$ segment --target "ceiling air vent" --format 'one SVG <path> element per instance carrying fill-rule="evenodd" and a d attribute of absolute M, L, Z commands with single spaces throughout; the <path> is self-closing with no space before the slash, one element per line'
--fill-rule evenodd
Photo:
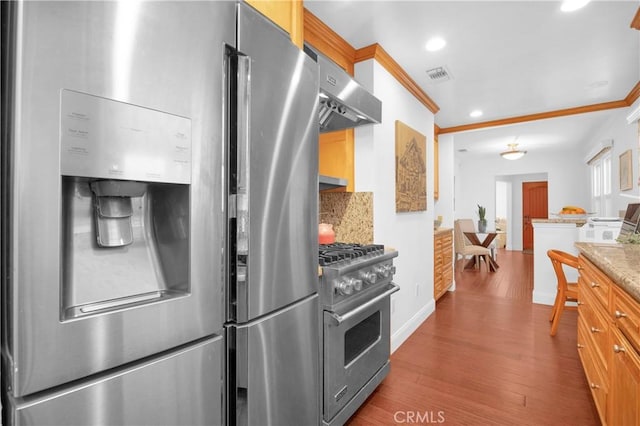
<path fill-rule="evenodd" d="M 429 78 L 430 82 L 438 83 L 450 80 L 452 77 L 450 73 L 446 68 L 447 67 L 442 66 L 427 70 L 426 72 Z"/>

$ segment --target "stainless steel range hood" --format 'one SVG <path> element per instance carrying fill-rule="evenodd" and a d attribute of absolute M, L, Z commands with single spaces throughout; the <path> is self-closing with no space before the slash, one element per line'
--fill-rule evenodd
<path fill-rule="evenodd" d="M 357 127 L 361 125 L 379 123 L 381 122 L 381 101 L 368 92 L 365 88 L 346 72 L 332 61 L 305 45 L 305 51 L 318 62 L 320 73 L 320 90 L 319 97 L 320 107 L 319 120 L 321 133 Z"/>

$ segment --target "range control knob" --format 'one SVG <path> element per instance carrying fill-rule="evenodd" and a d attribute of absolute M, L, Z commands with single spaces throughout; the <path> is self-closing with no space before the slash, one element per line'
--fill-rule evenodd
<path fill-rule="evenodd" d="M 370 284 L 375 284 L 377 280 L 377 276 L 375 272 L 367 271 L 363 271 L 359 273 L 360 277 L 365 283 Z"/>
<path fill-rule="evenodd" d="M 359 291 L 363 288 L 363 283 L 361 279 L 348 277 L 341 280 L 336 280 L 335 287 L 340 294 L 345 295 L 350 295 L 355 291 Z"/>
<path fill-rule="evenodd" d="M 355 291 L 359 291 L 362 290 L 363 286 L 363 281 L 359 279 L 354 278 L 350 278 L 351 281 L 353 285 L 353 287 Z"/>
<path fill-rule="evenodd" d="M 387 278 L 390 276 L 391 272 L 391 266 L 389 265 L 379 265 L 374 268 L 374 270 L 379 276 L 383 278 Z"/>
<path fill-rule="evenodd" d="M 348 295 L 352 294 L 354 289 L 353 286 L 352 280 L 347 278 L 348 279 L 336 280 L 334 283 L 335 288 L 339 294 L 346 295 Z"/>

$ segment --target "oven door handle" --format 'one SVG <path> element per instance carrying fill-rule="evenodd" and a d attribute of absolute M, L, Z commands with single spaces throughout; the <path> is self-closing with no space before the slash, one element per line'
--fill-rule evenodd
<path fill-rule="evenodd" d="M 383 299 L 400 290 L 400 287 L 394 283 L 389 283 L 390 288 L 383 293 L 377 296 L 356 308 L 350 311 L 346 315 L 341 315 L 333 312 L 329 315 L 335 320 L 337 325 L 339 325 L 362 312 L 366 310 Z"/>

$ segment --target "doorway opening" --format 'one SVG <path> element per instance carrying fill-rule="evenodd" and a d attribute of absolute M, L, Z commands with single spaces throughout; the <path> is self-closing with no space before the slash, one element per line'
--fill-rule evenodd
<path fill-rule="evenodd" d="M 529 252 L 533 247 L 533 245 L 525 250 L 524 243 L 524 205 L 523 184 L 529 182 L 548 182 L 548 173 L 532 173 L 530 174 L 498 175 L 495 179 L 496 223 L 497 228 L 503 224 L 504 232 L 505 246 L 506 250 L 524 251 Z M 534 199 L 534 204 L 538 205 L 538 201 Z M 547 212 L 546 207 L 544 207 L 546 214 Z M 546 194 L 544 199 L 547 200 Z"/>

